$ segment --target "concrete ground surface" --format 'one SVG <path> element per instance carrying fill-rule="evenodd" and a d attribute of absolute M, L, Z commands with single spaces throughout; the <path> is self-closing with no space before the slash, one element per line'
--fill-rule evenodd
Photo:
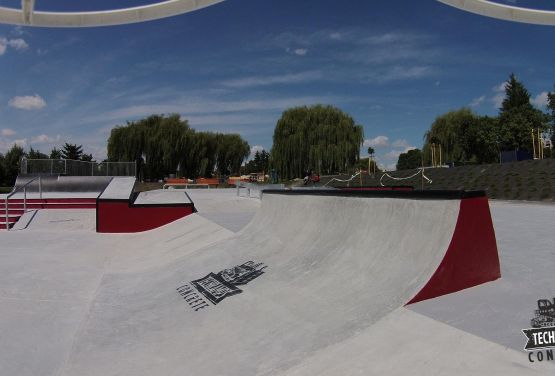
<path fill-rule="evenodd" d="M 97 234 L 94 230 L 95 210 L 44 210 L 26 214 L 12 232 L 0 232 L 0 375 L 258 375 L 487 374 L 492 375 L 554 374 L 555 362 L 530 363 L 522 348 L 526 341 L 520 330 L 528 327 L 538 300 L 553 297 L 554 235 L 550 230 L 555 213 L 555 205 L 497 202 L 491 204 L 498 242 L 503 276 L 501 280 L 450 295 L 403 307 L 436 268 L 442 255 L 432 253 L 422 256 L 430 241 L 448 244 L 445 235 L 454 225 L 452 204 L 429 206 L 428 228 L 410 229 L 411 218 L 422 218 L 422 208 L 408 202 L 395 208 L 404 212 L 402 220 L 384 200 L 337 202 L 308 199 L 292 208 L 286 197 L 265 196 L 263 201 L 237 197 L 234 190 L 189 190 L 189 195 L 200 212 L 155 230 L 139 234 Z M 197 312 L 175 290 L 188 282 L 250 260 L 268 265 L 264 273 L 241 288 L 243 292 Z M 363 215 L 370 207 L 384 214 L 376 221 Z M 411 234 L 404 239 L 386 227 L 393 224 Z M 381 254 L 387 250 L 404 245 L 404 255 Z M 378 243 L 370 255 L 365 254 L 364 241 Z M 340 214 L 329 221 L 322 221 L 330 212 Z"/>

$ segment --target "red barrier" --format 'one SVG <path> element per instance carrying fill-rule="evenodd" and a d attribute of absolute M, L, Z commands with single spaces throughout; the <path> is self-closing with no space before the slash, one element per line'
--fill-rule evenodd
<path fill-rule="evenodd" d="M 479 197 L 475 198 L 461 198 L 460 208 L 455 230 L 447 251 L 439 267 L 425 286 L 408 304 L 410 304 L 455 292 L 500 278 L 501 274 L 494 229 L 487 197 Z"/>
<path fill-rule="evenodd" d="M 97 232 L 104 233 L 133 233 L 145 231 L 157 228 L 184 217 L 193 213 L 195 208 L 192 204 L 182 205 L 162 205 L 132 206 L 126 201 L 99 200 L 97 204 Z"/>

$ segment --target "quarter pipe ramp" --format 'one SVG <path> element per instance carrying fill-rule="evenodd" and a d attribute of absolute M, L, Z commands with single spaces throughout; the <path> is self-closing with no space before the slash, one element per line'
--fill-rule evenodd
<path fill-rule="evenodd" d="M 78 332 L 62 375 L 251 375 L 280 374 L 323 349 L 351 338 L 364 331 L 383 317 L 409 302 L 432 297 L 498 278 L 499 267 L 492 226 L 490 237 L 480 244 L 470 226 L 460 233 L 460 226 L 465 223 L 465 204 L 476 209 L 483 218 L 474 218 L 475 225 L 486 226 L 492 223 L 484 194 L 390 192 L 295 192 L 271 191 L 264 193 L 261 208 L 251 223 L 235 236 L 163 263 L 156 256 L 166 252 L 163 243 L 153 249 L 150 264 L 143 256 L 140 269 L 104 274 L 86 319 Z M 454 283 L 453 279 L 464 275 L 455 266 L 461 260 L 466 260 L 473 276 L 464 283 Z M 125 247 L 130 249 L 141 244 L 130 238 Z M 484 257 L 490 260 L 483 267 L 472 264 Z M 458 244 L 457 234 L 465 242 L 463 250 Z M 149 232 L 154 237 L 163 228 Z"/>

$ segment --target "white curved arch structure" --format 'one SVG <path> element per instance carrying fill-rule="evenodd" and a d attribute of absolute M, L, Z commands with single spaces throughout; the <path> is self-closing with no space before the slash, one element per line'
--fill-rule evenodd
<path fill-rule="evenodd" d="M 539 10 L 519 7 L 507 5 L 485 0 L 437 0 L 443 3 L 469 12 L 494 18 L 510 21 L 518 22 L 541 25 L 555 25 L 555 11 Z"/>
<path fill-rule="evenodd" d="M 21 0 L 22 5 L 21 9 L 0 7 L 0 23 L 18 25 L 45 27 L 85 27 L 119 25 L 154 20 L 190 12 L 219 3 L 226 0 L 168 0 L 152 4 L 130 8 L 101 11 L 79 12 L 58 12 L 34 11 L 35 0 Z"/>

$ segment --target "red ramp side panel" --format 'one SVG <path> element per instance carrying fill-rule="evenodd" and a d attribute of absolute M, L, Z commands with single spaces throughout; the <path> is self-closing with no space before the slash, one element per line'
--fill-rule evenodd
<path fill-rule="evenodd" d="M 194 213 L 194 205 L 153 206 L 131 206 L 127 200 L 119 201 L 98 200 L 97 205 L 97 232 L 102 233 L 132 233 L 141 232 L 154 229 L 162 226 Z"/>
<path fill-rule="evenodd" d="M 426 285 L 408 304 L 410 304 L 455 292 L 495 280 L 501 277 L 499 260 L 494 229 L 487 197 L 479 197 L 475 198 L 461 198 L 460 208 L 455 230 L 448 249 L 440 265 Z"/>

